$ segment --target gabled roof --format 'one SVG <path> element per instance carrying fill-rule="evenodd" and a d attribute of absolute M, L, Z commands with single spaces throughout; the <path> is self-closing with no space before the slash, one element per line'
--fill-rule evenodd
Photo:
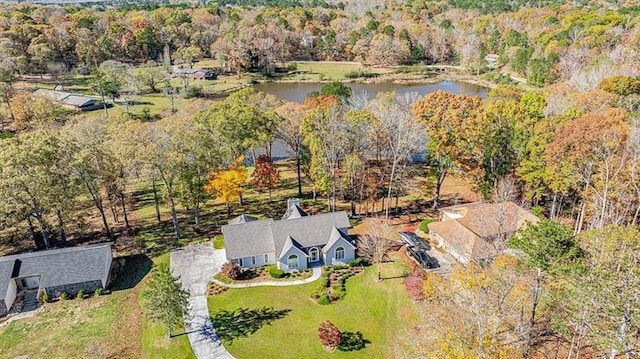
<path fill-rule="evenodd" d="M 258 219 L 257 217 L 250 216 L 245 214 L 239 215 L 241 216 L 236 217 L 228 222 L 228 225 L 240 224 L 255 221 L 259 220 Z"/>
<path fill-rule="evenodd" d="M 100 280 L 104 286 L 109 274 L 112 255 L 111 248 L 112 242 L 98 244 L 57 249 L 53 249 L 0 257 L 0 299 L 4 299 L 9 285 L 9 281 L 13 278 L 21 278 L 40 274 L 40 284 L 42 288 Z"/>
<path fill-rule="evenodd" d="M 295 248 L 299 250 L 305 257 L 309 257 L 308 256 L 304 251 L 299 243 L 294 239 L 290 236 L 288 236 L 284 243 L 283 247 L 279 256 L 279 259 L 282 259 L 282 256 L 287 253 L 290 249 Z"/>
<path fill-rule="evenodd" d="M 225 238 L 225 246 L 227 258 L 240 258 L 274 252 L 275 250 L 274 243 L 271 232 L 271 227 L 272 219 L 252 221 L 239 224 L 230 224 L 222 226 L 222 231 Z"/>
<path fill-rule="evenodd" d="M 495 255 L 496 251 L 493 242 L 496 238 L 506 239 L 506 237 L 512 236 L 517 230 L 528 222 L 536 223 L 539 219 L 530 212 L 512 202 L 508 201 L 500 203 L 485 203 L 479 202 L 442 208 L 441 212 L 446 213 L 448 218 L 456 218 L 428 224 L 429 230 L 434 232 L 441 236 L 459 255 L 463 256 L 469 260 L 487 258 Z"/>
<path fill-rule="evenodd" d="M 277 256 L 279 256 L 284 243 L 288 236 L 295 238 L 300 243 L 302 247 L 323 246 L 328 242 L 334 227 L 345 230 L 350 226 L 347 214 L 343 211 L 335 212 L 297 218 L 290 218 L 286 220 L 275 221 L 271 224 L 271 228 Z"/>
<path fill-rule="evenodd" d="M 287 210 L 283 216 L 282 219 L 294 219 L 308 216 L 309 215 L 296 204 L 292 204 Z"/>
<path fill-rule="evenodd" d="M 527 222 L 537 222 L 539 219 L 530 212 L 510 201 L 499 203 L 482 203 L 464 207 L 467 211 L 462 218 L 458 219 L 460 223 L 480 237 L 486 239 L 501 235 L 514 233 L 521 226 Z"/>
<path fill-rule="evenodd" d="M 344 239 L 349 245 L 355 249 L 355 246 L 351 241 L 349 237 L 337 228 L 334 226 L 331 231 L 331 233 L 329 239 L 327 243 L 322 249 L 323 253 L 330 249 L 333 245 L 341 239 Z"/>
<path fill-rule="evenodd" d="M 61 91 L 50 90 L 44 89 L 39 89 L 32 93 L 33 96 L 50 99 L 50 100 L 79 108 L 92 105 L 98 101 L 98 99 L 93 97 L 83 95 Z"/>

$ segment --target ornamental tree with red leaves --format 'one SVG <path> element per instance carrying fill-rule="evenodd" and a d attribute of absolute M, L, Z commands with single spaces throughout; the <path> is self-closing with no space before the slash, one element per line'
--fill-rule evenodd
<path fill-rule="evenodd" d="M 419 300 L 424 299 L 423 287 L 425 282 L 426 277 L 424 271 L 418 268 L 415 268 L 414 271 L 405 278 L 405 288 L 408 295 L 410 299 L 415 300 Z"/>
<path fill-rule="evenodd" d="M 342 340 L 342 334 L 338 328 L 333 324 L 329 321 L 319 323 L 318 332 L 318 336 L 326 350 L 335 350 L 340 344 Z"/>

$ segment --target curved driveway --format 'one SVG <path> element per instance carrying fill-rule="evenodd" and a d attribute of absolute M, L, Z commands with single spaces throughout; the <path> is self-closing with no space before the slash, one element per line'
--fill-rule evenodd
<path fill-rule="evenodd" d="M 220 342 L 202 334 L 201 327 L 206 326 L 210 316 L 208 310 L 206 293 L 208 283 L 214 274 L 218 272 L 226 260 L 225 250 L 214 250 L 210 241 L 173 250 L 170 255 L 170 266 L 174 276 L 179 276 L 183 286 L 190 293 L 189 304 L 190 317 L 185 320 L 185 325 L 194 355 L 199 359 L 234 359 Z"/>

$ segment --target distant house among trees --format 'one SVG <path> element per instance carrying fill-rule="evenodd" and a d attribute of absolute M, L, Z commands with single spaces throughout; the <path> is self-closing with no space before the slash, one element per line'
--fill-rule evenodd
<path fill-rule="evenodd" d="M 278 268 L 287 272 L 295 270 L 302 270 L 315 265 L 327 265 L 346 264 L 350 260 L 355 258 L 356 246 L 348 235 L 349 221 L 346 212 L 342 211 L 314 215 L 310 215 L 300 208 L 300 202 L 296 199 L 289 199 L 288 208 L 281 220 L 268 219 L 264 220 L 258 220 L 254 217 L 242 215 L 232 220 L 226 225 L 221 228 L 224 236 L 227 259 L 235 261 L 239 266 L 247 268 L 276 264 Z"/>
<path fill-rule="evenodd" d="M 103 108 L 103 103 L 98 98 L 61 91 L 43 89 L 39 89 L 32 93 L 32 96 L 51 100 L 67 108 L 79 111 L 90 111 Z"/>
<path fill-rule="evenodd" d="M 173 76 L 179 78 L 187 78 L 191 80 L 213 80 L 217 79 L 217 73 L 210 69 L 206 69 L 202 68 L 198 69 L 185 69 L 179 68 L 173 70 Z"/>
<path fill-rule="evenodd" d="M 440 209 L 441 215 L 441 221 L 428 224 L 430 238 L 447 251 L 461 263 L 478 262 L 488 260 L 496 256 L 501 250 L 505 249 L 506 241 L 514 235 L 518 229 L 530 222 L 535 224 L 540 220 L 530 212 L 510 201 L 499 203 L 485 203 L 479 202 L 447 207 Z"/>
<path fill-rule="evenodd" d="M 44 293 L 51 297 L 58 297 L 62 292 L 74 295 L 81 290 L 85 293 L 90 293 L 99 288 L 105 288 L 108 284 L 112 261 L 112 241 L 93 245 L 38 251 L 0 257 L 0 317 L 8 313 L 16 299 L 29 293 L 41 298 Z"/>

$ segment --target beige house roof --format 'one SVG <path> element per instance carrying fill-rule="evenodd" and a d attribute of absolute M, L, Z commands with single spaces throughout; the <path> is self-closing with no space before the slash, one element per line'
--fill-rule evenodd
<path fill-rule="evenodd" d="M 430 233 L 437 235 L 446 242 L 446 246 L 457 253 L 460 261 L 467 262 L 471 260 L 488 258 L 497 255 L 495 240 L 505 240 L 514 235 L 516 231 L 528 222 L 536 223 L 539 219 L 530 212 L 510 201 L 499 203 L 483 203 L 479 202 L 442 208 L 441 211 L 443 215 L 441 221 L 429 224 Z"/>

